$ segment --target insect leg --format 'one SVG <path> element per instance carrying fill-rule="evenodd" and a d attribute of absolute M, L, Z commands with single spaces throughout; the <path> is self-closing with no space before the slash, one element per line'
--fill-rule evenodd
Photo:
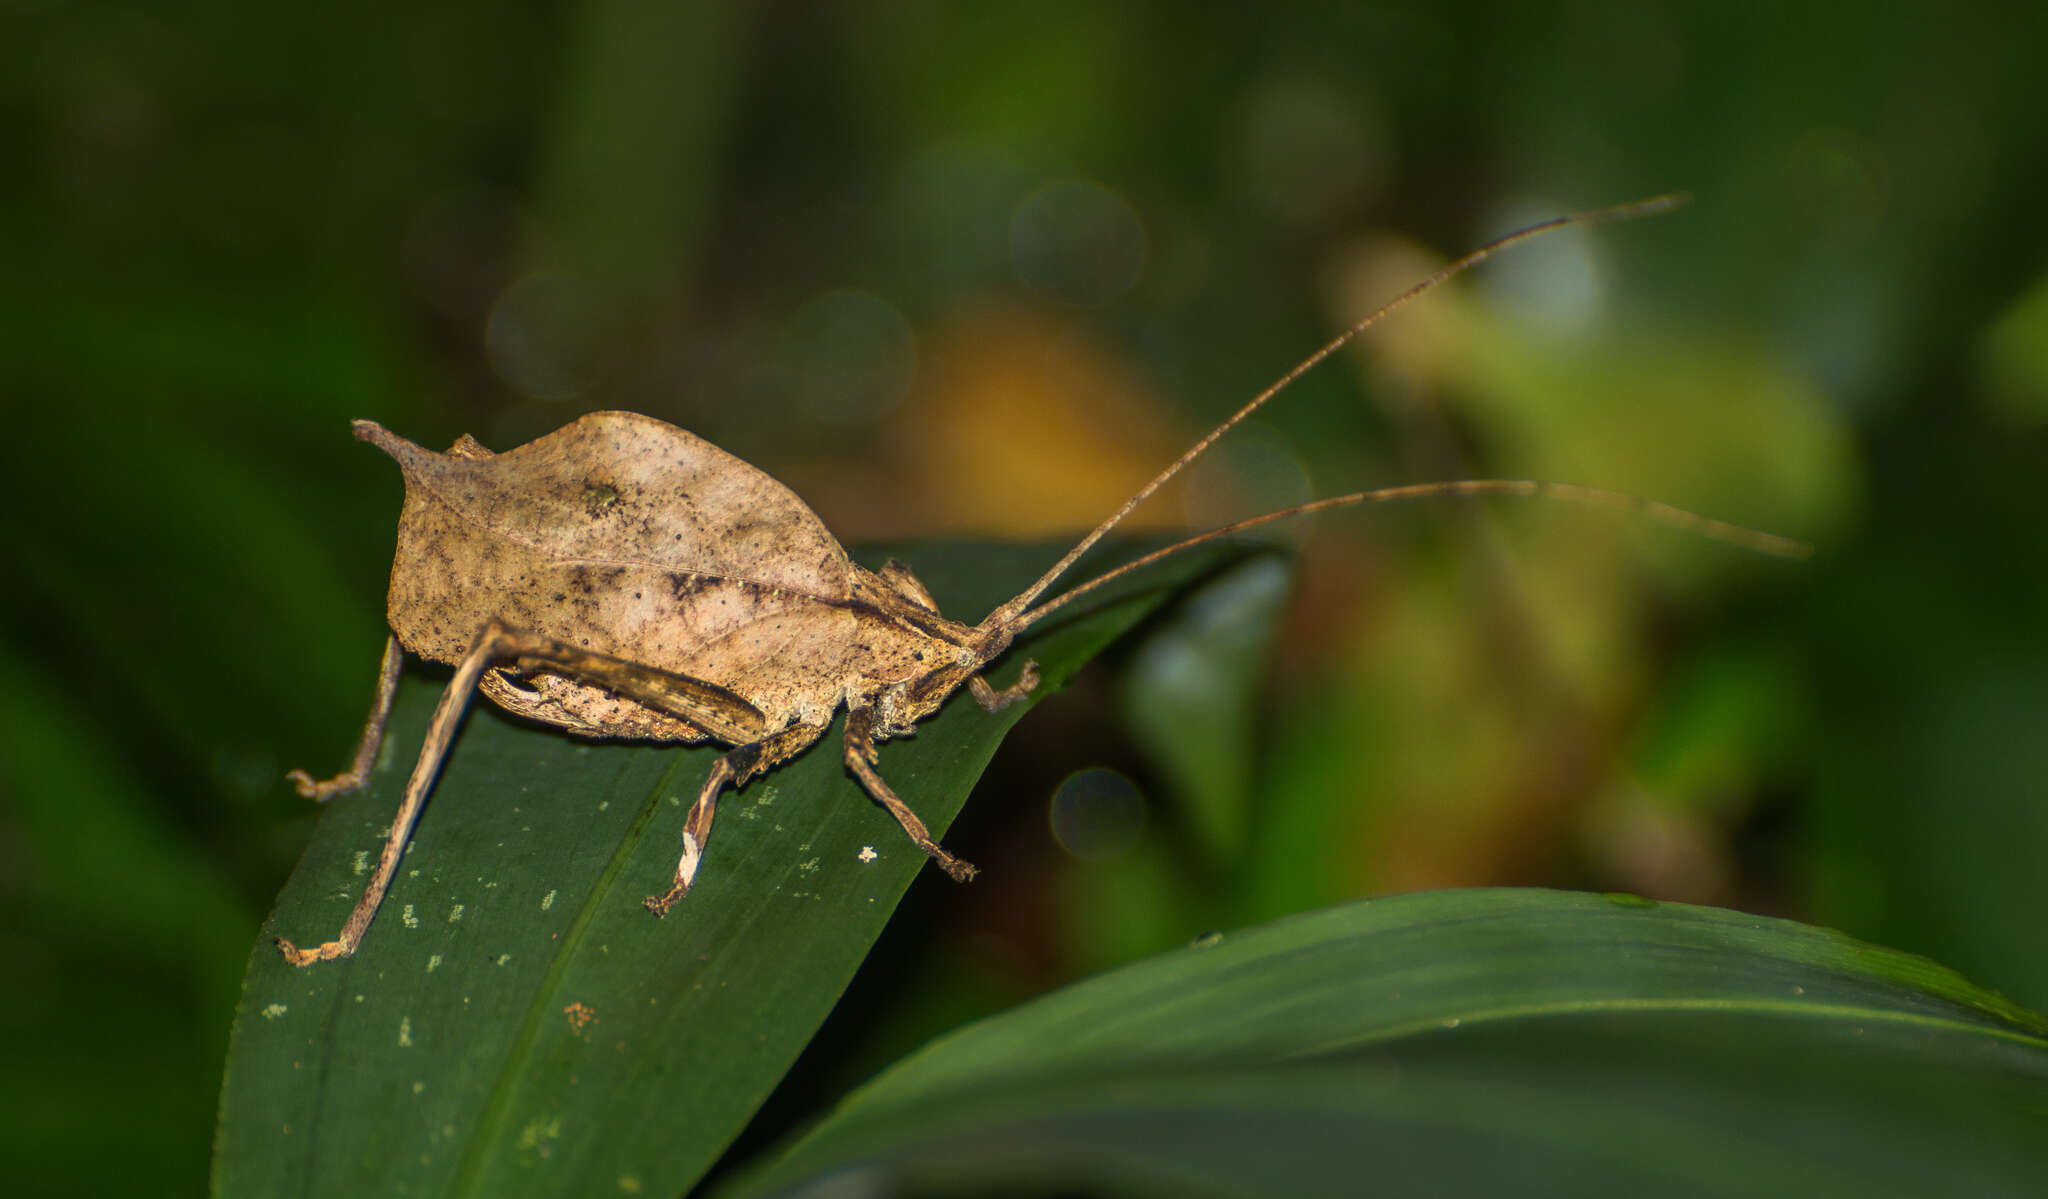
<path fill-rule="evenodd" d="M 590 651 L 554 639 L 528 634 L 504 633 L 502 657 L 513 658 L 520 669 L 549 669 L 577 681 L 604 688 L 642 704 L 669 713 L 709 733 L 715 740 L 741 747 L 762 739 L 766 718 L 751 703 L 727 689 L 707 681 Z"/>
<path fill-rule="evenodd" d="M 373 875 L 337 939 L 303 950 L 281 936 L 276 942 L 288 961 L 297 966 L 350 955 L 356 950 L 385 895 L 470 695 L 487 669 L 509 660 L 524 668 L 547 668 L 605 687 L 698 724 L 720 738 L 755 748 L 757 755 L 777 739 L 759 737 L 763 716 L 749 702 L 725 689 L 700 680 L 587 651 L 547 637 L 509 630 L 492 620 L 458 664 L 429 725 L 427 737 Z M 744 760 L 727 765 L 725 770 L 745 775 L 763 767 Z M 703 812 L 698 849 L 710 820 L 712 803 L 700 797 Z M 394 659 L 387 659 L 387 673 L 395 677 Z M 381 736 L 382 716 L 374 713 L 376 726 Z M 715 798 L 716 788 L 707 785 L 706 795 Z"/>
<path fill-rule="evenodd" d="M 969 691 L 976 702 L 988 712 L 997 712 L 1027 697 L 1040 681 L 1036 661 L 1026 660 L 1016 682 L 1000 690 L 995 688 L 979 675 L 971 677 L 968 682 Z"/>
<path fill-rule="evenodd" d="M 892 558 L 886 562 L 878 572 L 878 576 L 891 585 L 902 595 L 918 605 L 932 612 L 938 612 L 937 602 L 908 566 Z"/>
<path fill-rule="evenodd" d="M 485 628 L 468 654 L 460 661 L 432 717 L 424 745 L 408 783 L 399 812 L 393 819 L 376 869 L 346 921 L 339 938 L 307 949 L 298 948 L 286 938 L 278 937 L 275 942 L 289 963 L 300 966 L 352 955 L 366 932 L 394 876 L 413 827 L 445 755 L 468 700 L 484 670 L 505 651 L 510 635 L 494 622 Z"/>
<path fill-rule="evenodd" d="M 794 724 L 758 741 L 736 747 L 720 758 L 713 768 L 687 818 L 682 836 L 683 847 L 671 887 L 663 895 L 647 897 L 642 903 L 651 912 L 661 918 L 689 892 L 700 864 L 714 818 L 717 797 L 728 782 L 737 787 L 799 753 L 817 741 L 826 730 L 823 726 Z"/>
<path fill-rule="evenodd" d="M 937 844 L 922 821 L 881 777 L 874 767 L 877 757 L 872 734 L 874 712 L 871 707 L 851 707 L 843 740 L 845 762 L 871 796 L 891 814 L 915 844 L 932 858 L 936 864 L 957 882 L 966 882 L 977 873 L 976 867 L 953 856 Z"/>
<path fill-rule="evenodd" d="M 670 908 L 684 896 L 692 886 L 712 824 L 718 794 L 734 775 L 730 753 L 716 762 L 687 818 L 682 836 L 683 847 L 672 885 L 663 895 L 645 897 L 642 904 L 657 917 L 665 916 Z"/>
<path fill-rule="evenodd" d="M 295 769 L 286 775 L 302 796 L 321 802 L 359 789 L 365 782 L 379 752 L 401 672 L 404 652 L 396 636 L 389 635 L 381 662 L 379 680 L 370 711 L 350 766 L 344 772 L 326 780 L 315 780 L 307 771 Z"/>

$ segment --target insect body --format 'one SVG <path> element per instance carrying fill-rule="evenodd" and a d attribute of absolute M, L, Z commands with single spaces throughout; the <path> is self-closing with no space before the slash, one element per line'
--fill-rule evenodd
<path fill-rule="evenodd" d="M 958 880 L 974 869 L 948 854 L 874 770 L 875 741 L 907 733 L 964 683 L 992 711 L 1026 694 L 1037 680 L 1030 663 L 1016 684 L 998 692 L 977 674 L 1015 635 L 1010 621 L 971 627 L 946 619 L 911 573 L 895 562 L 874 573 L 854 564 L 806 505 L 766 474 L 679 428 L 636 414 L 601 411 L 505 454 L 492 454 L 469 438 L 438 455 L 364 420 L 354 430 L 397 460 L 408 484 L 387 608 L 391 627 L 383 681 L 355 770 L 326 784 L 296 775 L 301 791 L 322 798 L 360 784 L 388 711 L 402 649 L 456 667 L 376 873 L 340 939 L 306 950 L 279 941 L 288 959 L 299 964 L 352 953 L 386 887 L 471 688 L 513 713 L 585 735 L 683 742 L 711 739 L 735 747 L 715 765 L 685 823 L 682 854 L 670 890 L 645 902 L 663 915 L 693 882 L 721 792 L 802 752 L 823 736 L 840 705 L 850 712 L 843 740 L 847 765 L 922 849 Z"/>
<path fill-rule="evenodd" d="M 1325 499 L 1193 538 L 1039 603 L 1039 597 L 1141 501 L 1294 378 L 1407 299 L 1513 242 L 1572 221 L 1616 219 L 1670 207 L 1668 198 L 1546 222 L 1468 255 L 1346 331 L 1198 442 L 1021 593 L 972 626 L 946 619 L 910 570 L 893 561 L 874 573 L 856 565 L 806 505 L 773 478 L 691 434 L 645 415 L 598 412 L 521 447 L 496 455 L 466 436 L 442 455 L 365 420 L 354 431 L 398 461 L 407 486 L 388 601 L 390 631 L 376 700 L 351 770 L 323 783 L 294 771 L 301 793 L 321 800 L 360 786 L 375 759 L 405 651 L 454 666 L 375 871 L 337 939 L 303 949 L 279 937 L 285 958 L 298 966 L 353 954 L 377 912 L 472 691 L 516 714 L 587 736 L 727 744 L 684 821 L 682 852 L 670 887 L 645 905 L 661 916 L 687 893 L 701 864 L 720 793 L 805 751 L 822 738 L 840 706 L 849 712 L 840 746 L 846 767 L 921 849 L 958 881 L 975 869 L 946 852 L 875 769 L 877 741 L 908 734 L 963 685 L 989 711 L 1024 697 L 1038 681 L 1030 661 L 1011 685 L 997 689 L 982 674 L 1031 623 L 1118 574 L 1192 543 L 1314 509 L 1454 492 L 1545 493 L 1634 504 L 1658 518 L 1772 552 L 1797 553 L 1798 545 L 1627 496 L 1559 484 L 1481 479 L 1383 490 Z"/>

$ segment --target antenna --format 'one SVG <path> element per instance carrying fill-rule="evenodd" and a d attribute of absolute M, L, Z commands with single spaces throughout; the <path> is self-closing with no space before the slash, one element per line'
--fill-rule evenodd
<path fill-rule="evenodd" d="M 1472 479 L 1395 486 L 1312 501 L 1246 519 L 1182 540 L 1151 552 L 1089 580 L 1015 618 L 1012 628 L 1020 631 L 1086 593 L 1180 551 L 1269 523 L 1335 508 L 1449 496 L 1471 496 L 1493 494 L 1552 499 L 1627 508 L 1653 521 L 1779 558 L 1806 559 L 1814 552 L 1810 543 L 1729 523 L 1637 495 L 1575 484 L 1530 480 Z"/>
<path fill-rule="evenodd" d="M 1690 199 L 1685 193 L 1670 193 L 1635 202 L 1553 218 L 1503 236 L 1450 263 L 1337 335 L 1246 403 L 1162 471 L 1080 541 L 1033 584 L 990 614 L 980 626 L 985 629 L 1015 624 L 1021 614 L 1088 551 L 1141 504 L 1225 434 L 1301 376 L 1369 328 L 1424 293 L 1511 246 L 1564 226 L 1622 221 L 1670 211 Z M 1270 515 L 1269 520 L 1316 509 L 1317 504 Z M 1323 501 L 1320 506 L 1338 506 L 1338 501 Z M 1348 500 L 1365 502 L 1363 493 Z M 1247 527 L 1243 522 L 1229 529 Z"/>

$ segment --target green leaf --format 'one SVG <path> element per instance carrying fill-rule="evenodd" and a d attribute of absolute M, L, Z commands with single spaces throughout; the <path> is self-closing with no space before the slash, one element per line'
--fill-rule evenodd
<path fill-rule="evenodd" d="M 1158 769 L 1171 783 L 1204 864 L 1227 870 L 1240 860 L 1250 814 L 1243 798 L 1252 791 L 1256 761 L 1258 685 L 1268 667 L 1270 643 L 1288 592 L 1289 568 L 1276 557 L 1234 573 L 1193 597 L 1155 634 L 1147 638 L 1122 677 L 1121 709 L 1134 737 L 1146 746 Z"/>
<path fill-rule="evenodd" d="M 1791 922 L 1628 898 L 1507 889 L 1415 894 L 1335 907 L 1204 942 L 1079 984 L 936 1041 L 859 1090 L 770 1167 L 729 1187 L 725 1194 L 1050 1192 L 1231 1195 L 1650 1194 L 2033 1194 L 2048 1173 L 2048 1022 L 1924 960 Z"/>
<path fill-rule="evenodd" d="M 228 1196 L 399 1194 L 680 1193 L 702 1176 L 781 1077 L 833 1005 L 925 859 L 843 771 L 835 731 L 819 747 L 724 800 L 695 890 L 665 921 L 648 916 L 638 899 L 664 888 L 674 868 L 682 817 L 719 751 L 592 743 L 509 722 L 477 704 L 450 754 L 391 891 L 356 956 L 299 970 L 285 964 L 270 943 L 274 934 L 311 942 L 335 934 L 374 863 L 440 685 L 407 677 L 372 786 L 331 804 L 251 957 L 229 1056 L 215 1160 L 215 1190 Z M 884 745 L 879 769 L 937 832 L 946 829 L 1022 704 L 994 717 L 958 698 L 909 740 Z M 1042 663 L 1041 697 L 1172 592 L 1241 551 L 1176 558 L 1019 644 L 996 675 L 1006 681 L 1026 654 Z M 906 555 L 948 611 L 984 612 L 1052 560 L 1047 548 L 955 546 Z"/>

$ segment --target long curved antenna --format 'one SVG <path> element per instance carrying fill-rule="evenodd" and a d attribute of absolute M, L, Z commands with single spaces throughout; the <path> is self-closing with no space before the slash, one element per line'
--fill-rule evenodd
<path fill-rule="evenodd" d="M 1809 558 L 1813 549 L 1809 543 L 1732 524 L 1636 495 L 1575 484 L 1528 480 L 1478 479 L 1403 485 L 1317 500 L 1229 524 L 1151 552 L 1085 582 L 1013 619 L 1012 630 L 1020 631 L 1085 594 L 1127 574 L 1180 551 L 1261 525 L 1332 508 L 1446 496 L 1494 494 L 1560 499 L 1626 508 L 1657 522 L 1762 553 L 1789 559 Z"/>
<path fill-rule="evenodd" d="M 1615 222 L 1665 212 L 1684 204 L 1689 198 L 1685 193 L 1670 193 L 1631 203 L 1557 217 L 1513 232 L 1457 259 L 1344 330 L 1249 401 L 1156 476 L 1085 537 L 1028 588 L 995 610 L 981 624 L 984 629 L 1017 624 L 1017 617 L 1067 571 L 1073 564 L 1149 497 L 1238 423 L 1243 421 L 1290 384 L 1373 325 L 1427 291 L 1513 245 L 1568 225 Z"/>

